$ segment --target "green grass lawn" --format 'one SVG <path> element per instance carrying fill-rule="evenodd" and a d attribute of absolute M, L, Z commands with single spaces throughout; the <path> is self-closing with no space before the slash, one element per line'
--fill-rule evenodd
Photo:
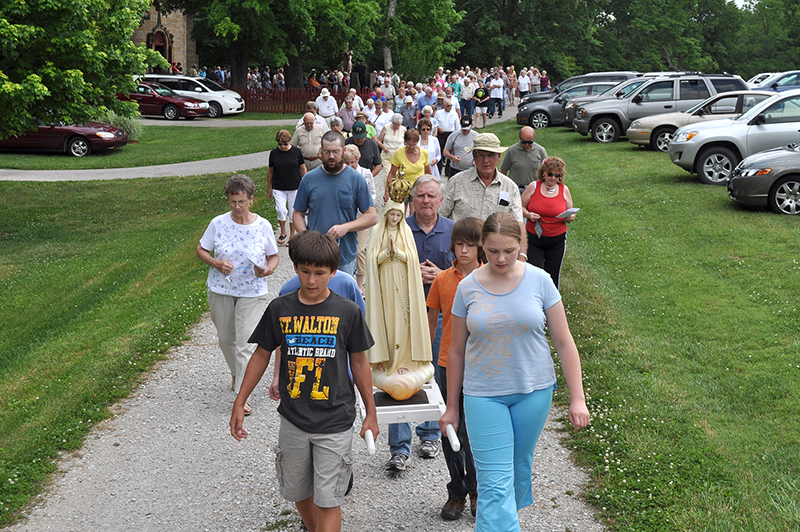
<path fill-rule="evenodd" d="M 572 330 L 581 351 L 592 425 L 571 439 L 578 461 L 592 470 L 587 496 L 614 531 L 782 531 L 800 529 L 800 319 L 797 295 L 800 291 L 800 218 L 741 210 L 727 199 L 724 187 L 704 186 L 661 154 L 620 143 L 600 146 L 559 127 L 537 132 L 537 141 L 567 162 L 565 181 L 581 211 L 570 229 L 561 287 Z M 0 525 L 12 521 L 47 480 L 58 452 L 78 448 L 89 427 L 108 414 L 108 406 L 131 390 L 142 372 L 184 337 L 186 329 L 206 308 L 204 284 L 207 269 L 194 256 L 195 245 L 211 217 L 225 210 L 222 186 L 226 175 L 205 177 L 77 183 L 0 183 L 0 317 L 5 325 L 0 340 Z M 508 123 L 492 126 L 506 147 L 516 141 L 518 126 Z M 274 220 L 271 203 L 257 192 L 256 210 Z M 266 170 L 249 172 L 263 191 Z M 561 382 L 557 396 L 563 401 L 567 387 Z"/>
<path fill-rule="evenodd" d="M 275 135 L 281 127 L 276 126 L 260 127 L 246 127 L 247 123 L 243 120 L 242 127 L 223 128 L 151 126 L 144 126 L 144 132 L 137 142 L 110 152 L 93 154 L 87 157 L 77 158 L 58 153 L 46 154 L 0 152 L 0 168 L 31 170 L 57 170 L 135 167 L 177 163 L 247 154 L 270 150 L 276 147 Z"/>

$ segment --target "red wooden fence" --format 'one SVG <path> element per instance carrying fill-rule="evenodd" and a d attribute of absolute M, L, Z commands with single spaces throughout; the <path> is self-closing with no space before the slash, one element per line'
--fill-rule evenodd
<path fill-rule="evenodd" d="M 263 89 L 231 88 L 240 94 L 245 101 L 245 110 L 251 112 L 278 113 L 305 113 L 307 101 L 314 101 L 319 95 L 319 91 L 305 88 L 288 88 L 282 91 L 276 90 L 267 91 Z M 338 104 L 341 105 L 348 91 L 340 89 L 338 93 L 332 93 Z M 368 97 L 370 91 L 365 89 L 358 92 L 365 102 Z"/>

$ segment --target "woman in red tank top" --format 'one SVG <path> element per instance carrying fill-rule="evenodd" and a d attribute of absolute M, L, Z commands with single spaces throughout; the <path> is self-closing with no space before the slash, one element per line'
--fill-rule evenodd
<path fill-rule="evenodd" d="M 523 215 L 526 219 L 526 229 L 528 233 L 528 262 L 547 271 L 558 288 L 560 271 L 566 247 L 567 224 L 576 218 L 574 214 L 564 218 L 557 218 L 558 215 L 573 207 L 572 197 L 567 186 L 563 184 L 565 165 L 564 161 L 557 157 L 547 157 L 537 171 L 538 179 L 529 184 L 521 198 Z"/>

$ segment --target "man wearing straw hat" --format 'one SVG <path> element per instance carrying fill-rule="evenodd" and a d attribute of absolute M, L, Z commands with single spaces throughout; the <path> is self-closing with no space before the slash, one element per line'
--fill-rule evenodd
<path fill-rule="evenodd" d="M 507 148 L 501 146 L 498 137 L 492 133 L 480 133 L 473 138 L 473 146 L 465 149 L 473 154 L 474 166 L 451 177 L 447 183 L 445 197 L 438 213 L 454 221 L 470 216 L 484 220 L 491 214 L 497 212 L 510 212 L 524 229 L 521 202 L 518 185 L 496 169 L 501 155 Z M 520 253 L 520 260 L 527 260 L 525 253 Z M 527 249 L 527 243 L 523 242 L 522 250 Z M 525 234 L 523 229 L 523 240 Z"/>

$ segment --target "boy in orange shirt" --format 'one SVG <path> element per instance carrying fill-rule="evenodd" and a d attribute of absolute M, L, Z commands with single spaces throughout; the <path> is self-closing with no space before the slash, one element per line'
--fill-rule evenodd
<path fill-rule="evenodd" d="M 477 218 L 467 217 L 456 222 L 452 230 L 450 250 L 456 257 L 452 267 L 439 274 L 432 284 L 427 300 L 429 326 L 432 340 L 435 335 L 440 309 L 442 313 L 442 335 L 438 360 L 439 370 L 437 381 L 443 396 L 447 397 L 447 379 L 446 374 L 447 358 L 452 332 L 452 305 L 459 282 L 482 264 L 483 256 L 481 241 L 482 221 Z M 465 507 L 467 494 L 470 496 L 470 511 L 475 517 L 477 506 L 477 482 L 474 464 L 464 421 L 463 398 L 462 393 L 459 419 L 458 436 L 461 443 L 461 450 L 456 454 L 449 445 L 442 445 L 451 480 L 447 486 L 449 497 L 441 512 L 441 518 L 448 520 L 454 520 L 459 518 Z"/>

